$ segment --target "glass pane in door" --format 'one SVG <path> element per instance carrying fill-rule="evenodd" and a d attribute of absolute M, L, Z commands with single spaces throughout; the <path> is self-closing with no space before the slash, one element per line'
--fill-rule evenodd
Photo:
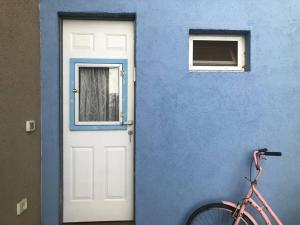
<path fill-rule="evenodd" d="M 92 122 L 119 121 L 119 84 L 119 68 L 97 67 L 79 67 L 79 122 L 86 122 L 90 121 Z"/>

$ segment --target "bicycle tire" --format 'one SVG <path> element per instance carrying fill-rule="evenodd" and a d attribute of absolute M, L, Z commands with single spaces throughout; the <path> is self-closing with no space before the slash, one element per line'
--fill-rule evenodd
<path fill-rule="evenodd" d="M 203 206 L 194 211 L 190 216 L 187 221 L 186 225 L 232 225 L 232 224 L 234 220 L 231 215 L 235 212 L 235 208 L 228 205 L 226 205 L 222 203 L 212 203 Z M 250 219 L 244 214 L 239 225 L 254 225 Z"/>

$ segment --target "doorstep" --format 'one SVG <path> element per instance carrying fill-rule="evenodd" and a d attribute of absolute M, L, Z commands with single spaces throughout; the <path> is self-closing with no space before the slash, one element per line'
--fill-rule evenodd
<path fill-rule="evenodd" d="M 69 223 L 63 223 L 63 225 L 134 225 L 134 221 L 122 221 L 120 222 L 85 222 Z"/>

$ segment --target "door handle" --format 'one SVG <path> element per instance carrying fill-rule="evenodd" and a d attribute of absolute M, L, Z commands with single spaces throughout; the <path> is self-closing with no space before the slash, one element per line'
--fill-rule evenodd
<path fill-rule="evenodd" d="M 122 125 L 134 125 L 134 121 L 133 120 L 130 120 L 126 121 L 122 121 Z"/>

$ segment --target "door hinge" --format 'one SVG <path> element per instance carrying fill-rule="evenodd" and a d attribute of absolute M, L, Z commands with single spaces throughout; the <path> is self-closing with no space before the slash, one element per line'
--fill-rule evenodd
<path fill-rule="evenodd" d="M 136 67 L 134 67 L 133 72 L 133 81 L 136 82 Z"/>

